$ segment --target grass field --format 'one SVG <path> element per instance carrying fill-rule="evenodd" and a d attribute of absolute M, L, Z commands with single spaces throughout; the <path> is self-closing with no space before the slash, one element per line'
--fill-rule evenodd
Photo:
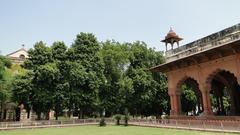
<path fill-rule="evenodd" d="M 75 127 L 52 128 L 32 129 L 22 129 L 6 131 L 0 131 L 0 135 L 235 135 L 233 134 L 224 133 L 204 132 L 195 131 L 181 130 L 168 129 L 160 128 L 155 128 L 141 127 L 131 126 L 127 127 L 119 126 L 109 126 L 105 127 L 91 126 L 77 126 Z"/>

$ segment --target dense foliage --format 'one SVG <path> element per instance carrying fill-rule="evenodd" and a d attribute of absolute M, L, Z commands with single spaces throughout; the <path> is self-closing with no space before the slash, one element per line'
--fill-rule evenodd
<path fill-rule="evenodd" d="M 0 55 L 0 110 L 2 114 L 2 109 L 5 103 L 9 102 L 11 95 L 10 87 L 11 83 L 10 84 L 11 80 L 11 76 L 9 74 L 7 68 L 8 70 L 11 66 L 11 64 L 10 60 L 9 60 L 5 57 Z"/>
<path fill-rule="evenodd" d="M 181 103 L 182 105 L 182 111 L 186 113 L 187 114 L 192 111 L 195 112 L 196 110 L 195 111 L 197 104 L 197 98 L 196 94 L 193 89 L 193 88 L 185 84 L 182 87 Z"/>
<path fill-rule="evenodd" d="M 121 43 L 114 41 L 98 42 L 96 37 L 92 34 L 88 33 L 80 33 L 69 48 L 62 42 L 54 42 L 50 47 L 41 41 L 36 43 L 33 48 L 28 51 L 30 57 L 24 62 L 23 66 L 27 71 L 16 76 L 12 84 L 13 96 L 14 101 L 25 106 L 28 112 L 32 109 L 37 113 L 38 119 L 42 119 L 42 113 L 47 120 L 49 111 L 54 109 L 56 120 L 66 110 L 69 116 L 76 115 L 80 118 L 88 117 L 105 116 L 109 117 L 115 114 L 120 114 L 136 116 L 147 116 L 154 115 L 158 117 L 164 112 L 169 114 L 169 99 L 167 92 L 166 76 L 162 74 L 149 72 L 148 68 L 164 62 L 164 58 L 162 53 L 150 48 L 143 42 L 138 41 L 133 43 Z"/>

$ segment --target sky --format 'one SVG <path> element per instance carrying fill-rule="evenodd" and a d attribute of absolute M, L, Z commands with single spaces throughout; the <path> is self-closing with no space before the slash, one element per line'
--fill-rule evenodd
<path fill-rule="evenodd" d="M 70 46 L 79 32 L 89 32 L 95 34 L 99 41 L 109 40 L 113 39 L 120 42 L 133 42 L 137 40 L 144 41 L 148 46 L 157 50 L 165 50 L 165 45 L 160 42 L 165 36 L 171 27 L 179 36 L 185 39 L 179 44 L 182 45 L 188 43 L 236 24 L 240 23 L 240 0 L 0 0 L 0 48 L 1 54 L 5 55 L 21 48 L 21 44 L 25 44 L 26 49 L 32 48 L 37 41 L 43 41 L 49 46 L 55 41 L 64 41 L 66 45 Z"/>

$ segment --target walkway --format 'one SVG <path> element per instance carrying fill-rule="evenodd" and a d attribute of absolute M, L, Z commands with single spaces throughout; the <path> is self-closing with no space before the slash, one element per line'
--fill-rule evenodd
<path fill-rule="evenodd" d="M 160 120 L 152 119 L 154 120 L 138 119 L 133 119 L 129 120 L 129 125 L 140 126 L 148 127 L 165 128 L 177 129 L 192 130 L 202 131 L 221 132 L 240 133 L 240 122 L 238 121 L 223 121 L 203 120 L 170 120 L 166 119 L 164 120 Z M 76 119 L 72 120 L 68 120 L 58 121 L 53 120 L 45 121 L 41 121 L 21 122 L 1 122 L 0 125 L 0 130 L 24 129 L 42 128 L 61 127 L 75 126 L 88 125 L 98 125 L 100 121 L 100 119 Z M 111 125 L 115 124 L 115 121 L 112 119 L 106 119 L 106 124 Z"/>
<path fill-rule="evenodd" d="M 216 132 L 221 132 L 236 133 L 240 133 L 240 122 L 238 121 L 224 121 L 206 120 L 166 120 L 133 120 L 129 122 L 129 124 L 137 126 L 151 127 L 162 128 L 180 129 L 189 130 L 205 131 Z"/>

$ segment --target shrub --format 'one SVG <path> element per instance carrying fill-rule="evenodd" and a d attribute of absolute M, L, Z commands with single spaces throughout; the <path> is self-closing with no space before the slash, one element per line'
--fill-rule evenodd
<path fill-rule="evenodd" d="M 102 117 L 99 123 L 100 128 L 101 127 L 106 126 L 105 118 L 103 117 Z"/>
<path fill-rule="evenodd" d="M 124 126 L 128 126 L 129 115 L 128 117 L 128 115 L 124 115 L 123 118 L 124 122 Z"/>
<path fill-rule="evenodd" d="M 121 114 L 116 114 L 114 117 L 114 118 L 116 121 L 116 125 L 120 125 L 120 121 L 122 116 Z"/>

